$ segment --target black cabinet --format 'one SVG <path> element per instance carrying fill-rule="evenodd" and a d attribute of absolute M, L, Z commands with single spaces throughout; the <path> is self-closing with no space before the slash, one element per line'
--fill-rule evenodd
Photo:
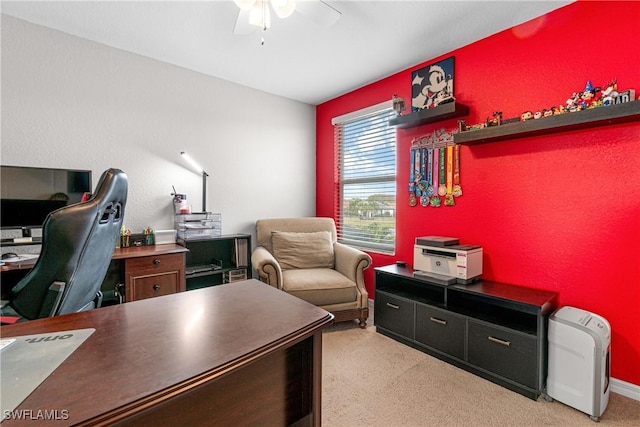
<path fill-rule="evenodd" d="M 393 265 L 375 269 L 376 282 L 374 322 L 378 332 L 453 364 L 533 399 L 537 399 L 543 389 L 546 376 L 547 356 L 547 341 L 546 334 L 548 317 L 557 305 L 557 293 L 500 283 L 484 281 L 468 285 L 441 285 L 428 282 L 415 275 L 412 269 Z"/>
<path fill-rule="evenodd" d="M 247 234 L 235 234 L 212 237 L 185 239 L 179 239 L 178 243 L 190 250 L 186 253 L 185 265 L 186 290 L 190 290 L 248 279 L 252 277 L 251 260 L 251 236 Z"/>
<path fill-rule="evenodd" d="M 417 302 L 416 307 L 416 318 L 415 322 L 416 326 L 415 338 L 417 342 L 428 346 L 460 359 L 464 359 L 465 355 L 465 328 L 466 326 L 465 317 L 449 311 L 423 304 Z"/>
<path fill-rule="evenodd" d="M 388 330 L 403 336 L 413 339 L 415 329 L 414 325 L 415 311 L 415 306 L 414 302 L 408 299 L 399 297 L 383 292 L 378 292 L 376 296 L 374 304 L 374 313 L 380 313 L 376 315 L 376 324 Z"/>

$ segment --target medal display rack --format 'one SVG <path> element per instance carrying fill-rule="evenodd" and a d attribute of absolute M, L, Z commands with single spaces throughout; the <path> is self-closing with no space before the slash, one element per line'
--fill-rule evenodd
<path fill-rule="evenodd" d="M 410 151 L 410 180 L 408 189 L 409 193 L 409 205 L 413 207 L 419 204 L 424 207 L 455 206 L 455 198 L 462 196 L 460 181 L 459 145 L 453 144 L 455 131 L 448 131 L 443 128 L 426 135 L 413 139 Z"/>
<path fill-rule="evenodd" d="M 548 134 L 635 121 L 640 121 L 640 100 L 568 113 L 541 118 L 504 124 L 487 128 L 462 132 L 455 134 L 454 138 L 455 144 L 471 145 L 495 142 Z"/>

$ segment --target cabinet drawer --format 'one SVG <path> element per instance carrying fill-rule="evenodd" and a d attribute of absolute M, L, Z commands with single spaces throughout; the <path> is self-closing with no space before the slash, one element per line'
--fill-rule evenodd
<path fill-rule="evenodd" d="M 134 258 L 130 258 L 125 261 L 125 267 L 126 271 L 135 276 L 139 275 L 179 270 L 183 269 L 183 254 L 163 254 L 165 255 L 149 256 Z"/>
<path fill-rule="evenodd" d="M 138 300 L 165 295 L 172 294 L 178 292 L 179 277 L 177 272 L 171 272 L 169 273 L 165 273 L 134 277 L 132 278 L 130 283 L 132 294 L 132 300 Z"/>
<path fill-rule="evenodd" d="M 409 300 L 402 298 L 393 296 L 384 292 L 377 291 L 374 305 L 374 324 L 408 338 L 414 339 L 414 323 L 415 303 Z"/>
<path fill-rule="evenodd" d="M 468 324 L 468 362 L 529 387 L 537 389 L 537 374 L 536 337 L 528 336 L 524 334 L 480 323 L 469 319 Z"/>
<path fill-rule="evenodd" d="M 431 347 L 444 352 L 459 359 L 464 360 L 465 328 L 466 318 L 448 311 L 418 303 L 416 305 L 416 323 L 415 340 Z"/>

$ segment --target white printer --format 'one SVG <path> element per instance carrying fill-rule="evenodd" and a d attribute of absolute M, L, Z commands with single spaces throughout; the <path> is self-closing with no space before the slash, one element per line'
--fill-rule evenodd
<path fill-rule="evenodd" d="M 417 237 L 414 249 L 414 275 L 419 278 L 423 278 L 426 280 L 447 285 L 455 283 L 467 284 L 479 280 L 482 273 L 482 247 L 477 245 L 460 245 L 458 238 L 435 236 Z"/>

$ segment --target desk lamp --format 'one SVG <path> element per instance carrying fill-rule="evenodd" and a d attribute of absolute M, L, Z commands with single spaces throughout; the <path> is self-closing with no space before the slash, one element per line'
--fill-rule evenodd
<path fill-rule="evenodd" d="M 207 178 L 209 175 L 204 170 L 193 158 L 189 156 L 185 151 L 179 152 L 183 157 L 197 172 L 202 174 L 203 189 L 202 196 L 202 212 L 206 212 L 206 198 Z"/>

